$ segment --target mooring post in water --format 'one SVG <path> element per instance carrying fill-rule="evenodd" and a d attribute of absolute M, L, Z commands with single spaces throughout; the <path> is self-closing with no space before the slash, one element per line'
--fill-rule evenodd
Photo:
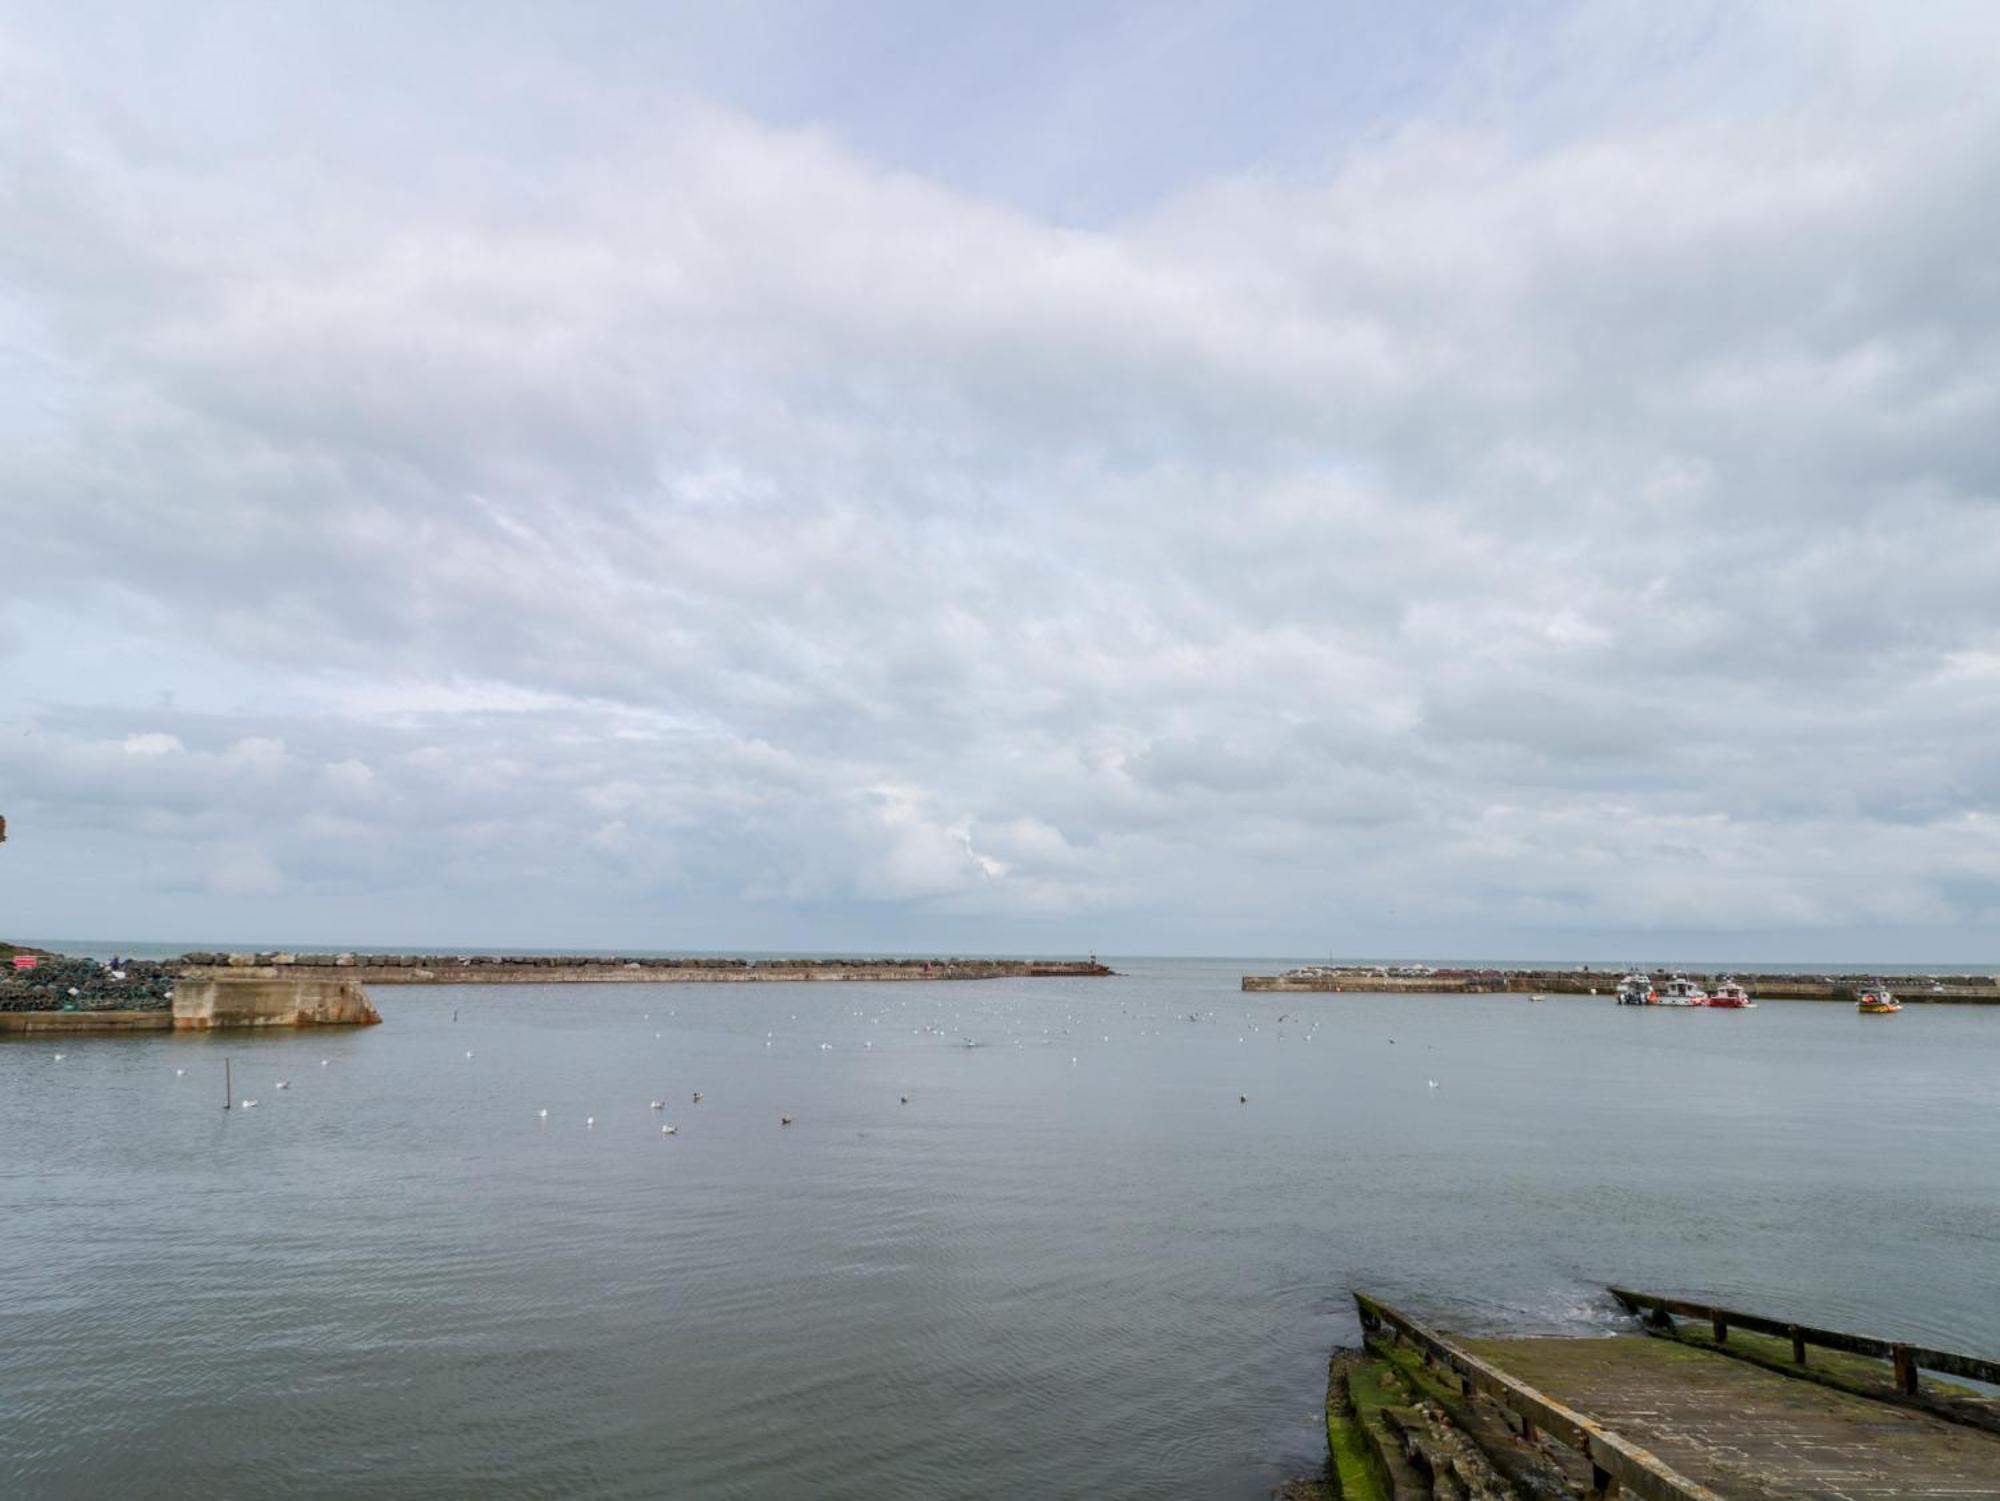
<path fill-rule="evenodd" d="M 1728 1321 L 1720 1311 L 1716 1311 L 1711 1314 L 1712 1331 L 1714 1339 L 1717 1344 L 1726 1343 L 1728 1332 Z"/>
<path fill-rule="evenodd" d="M 225 1056 L 225 1097 L 224 1108 L 226 1112 L 232 1108 L 233 1092 L 230 1070 L 230 1060 Z"/>
<path fill-rule="evenodd" d="M 1805 1344 L 1803 1333 L 1800 1327 L 1796 1325 L 1789 1325 L 1788 1329 L 1792 1350 L 1792 1357 L 1795 1364 L 1804 1365 L 1807 1360 Z"/>

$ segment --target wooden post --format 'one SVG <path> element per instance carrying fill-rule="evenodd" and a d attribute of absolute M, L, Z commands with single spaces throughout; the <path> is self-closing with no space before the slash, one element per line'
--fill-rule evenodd
<path fill-rule="evenodd" d="M 1728 1326 L 1726 1318 L 1720 1310 L 1712 1310 L 1711 1317 L 1713 1336 L 1717 1344 L 1723 1344 L 1727 1341 Z"/>
<path fill-rule="evenodd" d="M 1896 1383 L 1898 1390 L 1907 1395 L 1915 1395 L 1918 1390 L 1917 1371 L 1909 1345 L 1897 1343 L 1892 1346 L 1892 1356 Z"/>
<path fill-rule="evenodd" d="M 1793 1362 L 1802 1365 L 1806 1363 L 1806 1349 L 1802 1331 L 1798 1325 L 1792 1325 L 1788 1327 L 1792 1350 Z"/>
<path fill-rule="evenodd" d="M 225 1098 L 224 1108 L 227 1112 L 232 1108 L 233 1094 L 229 1059 L 225 1056 Z"/>
<path fill-rule="evenodd" d="M 1524 1415 L 1521 1419 L 1520 1438 L 1526 1443 L 1532 1445 L 1539 1443 L 1539 1431 L 1533 1419 Z"/>

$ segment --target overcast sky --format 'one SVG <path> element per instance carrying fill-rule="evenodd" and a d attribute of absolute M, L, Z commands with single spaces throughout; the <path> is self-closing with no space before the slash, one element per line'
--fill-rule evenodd
<path fill-rule="evenodd" d="M 0 875 L 0 936 L 344 944 L 2000 961 L 2000 8 L 1989 4 L 1223 4 L 93 4 L 0 2 Z"/>

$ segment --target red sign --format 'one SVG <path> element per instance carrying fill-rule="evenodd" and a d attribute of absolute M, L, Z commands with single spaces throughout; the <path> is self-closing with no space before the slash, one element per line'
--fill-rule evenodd
<path fill-rule="evenodd" d="M 13 967 L 17 970 L 30 970 L 36 968 L 38 964 L 38 956 L 20 954 L 13 957 Z"/>

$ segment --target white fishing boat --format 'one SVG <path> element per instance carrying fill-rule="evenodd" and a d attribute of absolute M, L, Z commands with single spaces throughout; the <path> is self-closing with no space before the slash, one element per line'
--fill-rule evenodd
<path fill-rule="evenodd" d="M 1622 978 L 1617 989 L 1617 1003 L 1621 1005 L 1648 1005 L 1654 1003 L 1654 989 L 1650 976 L 1640 972 L 1633 972 Z"/>
<path fill-rule="evenodd" d="M 1658 993 L 1656 1004 L 1663 1006 L 1684 1007 L 1706 1007 L 1709 997 L 1700 985 L 1684 976 L 1677 975 L 1670 978 Z"/>

